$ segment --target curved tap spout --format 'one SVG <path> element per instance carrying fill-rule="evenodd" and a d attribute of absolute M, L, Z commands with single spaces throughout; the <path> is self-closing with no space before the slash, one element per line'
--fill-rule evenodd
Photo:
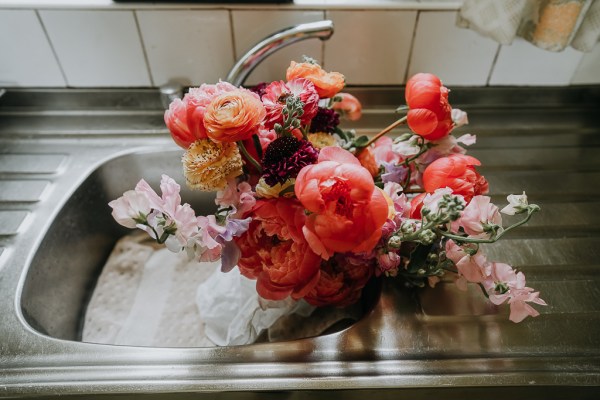
<path fill-rule="evenodd" d="M 323 20 L 323 21 L 301 24 L 276 32 L 260 41 L 238 60 L 229 73 L 225 80 L 236 86 L 242 85 L 248 76 L 258 64 L 271 54 L 284 47 L 302 40 L 310 38 L 318 38 L 322 40 L 326 40 L 330 38 L 333 33 L 333 22 L 329 20 Z"/>

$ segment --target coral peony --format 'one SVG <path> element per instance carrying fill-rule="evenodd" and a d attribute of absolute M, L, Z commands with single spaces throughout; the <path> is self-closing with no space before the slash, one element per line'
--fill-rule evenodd
<path fill-rule="evenodd" d="M 366 253 L 374 248 L 381 236 L 381 228 L 387 219 L 388 211 L 388 204 L 382 192 L 375 188 L 372 176 L 351 153 L 338 147 L 325 147 L 319 154 L 318 164 L 306 166 L 301 170 L 296 179 L 295 192 L 298 199 L 311 214 L 307 218 L 303 232 L 313 251 L 327 260 L 336 252 Z"/>
<path fill-rule="evenodd" d="M 296 199 L 278 198 L 269 200 L 258 200 L 255 207 L 249 215 L 253 220 L 248 231 L 234 240 L 241 250 L 241 256 L 238 262 L 241 274 L 252 279 L 257 279 L 257 291 L 261 297 L 271 300 L 280 300 L 290 296 L 295 299 L 300 299 L 310 292 L 318 282 L 321 260 L 319 256 L 312 252 L 301 231 L 305 218 L 304 209 Z"/>
<path fill-rule="evenodd" d="M 451 113 L 452 109 L 448 102 L 448 90 L 435 75 L 421 73 L 415 75 L 407 81 L 405 96 L 407 104 L 410 109 L 407 115 L 407 122 L 410 128 L 417 134 L 428 140 L 435 140 L 440 139 L 448 134 L 452 130 L 453 124 Z"/>
<path fill-rule="evenodd" d="M 360 299 L 361 294 L 364 287 L 373 274 L 374 270 L 371 262 L 364 260 L 355 260 L 350 257 L 340 255 L 331 259 L 322 266 L 318 283 L 314 288 L 305 298 L 308 303 L 315 306 L 326 306 L 328 305 L 340 307 L 347 306 L 353 304 Z"/>
<path fill-rule="evenodd" d="M 212 191 L 226 188 L 228 181 L 242 174 L 242 162 L 237 145 L 234 143 L 216 143 L 208 139 L 196 141 L 191 145 L 182 158 L 184 173 L 188 187 L 205 191 Z"/>
<path fill-rule="evenodd" d="M 244 140 L 249 138 L 258 131 L 260 125 L 266 114 L 265 108 L 256 94 L 244 89 L 240 89 L 233 91 L 224 93 L 214 98 L 208 106 L 204 115 L 204 124 L 208 137 L 214 141 L 223 142 L 234 142 Z"/>
<path fill-rule="evenodd" d="M 487 193 L 488 189 L 488 184 L 484 177 L 477 173 L 474 167 L 481 165 L 480 161 L 473 157 L 460 154 L 454 154 L 438 159 L 429 165 L 423 173 L 423 181 L 425 192 L 432 193 L 439 188 L 449 187 L 454 194 L 462 195 L 467 203 L 470 202 L 472 197 L 478 195 Z"/>
<path fill-rule="evenodd" d="M 286 79 L 289 81 L 298 78 L 303 78 L 307 79 L 313 83 L 321 99 L 322 98 L 331 98 L 341 91 L 345 85 L 345 79 L 343 75 L 337 72 L 325 72 L 318 64 L 309 62 L 299 63 L 292 61 L 286 72 Z"/>
<path fill-rule="evenodd" d="M 265 127 L 272 128 L 276 123 L 283 124 L 283 116 L 282 112 L 286 104 L 286 101 L 289 96 L 294 96 L 300 99 L 303 104 L 303 113 L 300 119 L 302 125 L 308 125 L 317 112 L 319 97 L 313 83 L 306 79 L 298 78 L 285 83 L 282 81 L 277 81 L 273 82 L 266 87 L 262 99 L 264 105 L 266 109 L 266 114 Z"/>

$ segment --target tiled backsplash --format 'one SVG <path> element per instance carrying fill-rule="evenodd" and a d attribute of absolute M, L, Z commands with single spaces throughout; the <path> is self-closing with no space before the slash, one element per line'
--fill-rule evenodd
<path fill-rule="evenodd" d="M 349 85 L 400 85 L 415 72 L 432 72 L 438 74 L 447 86 L 600 84 L 600 44 L 590 53 L 581 53 L 571 48 L 559 53 L 545 52 L 522 40 L 515 41 L 511 46 L 502 46 L 473 32 L 455 26 L 457 2 L 407 2 L 402 7 L 390 6 L 392 0 L 372 2 L 372 7 L 344 7 L 341 0 L 316 1 L 304 0 L 303 6 L 220 6 L 184 7 L 120 5 L 112 7 L 78 7 L 74 0 L 72 6 L 44 7 L 44 3 L 26 7 L 0 5 L 0 87 L 136 87 L 159 86 L 175 78 L 190 86 L 224 78 L 236 59 L 266 35 L 291 25 L 328 18 L 334 21 L 336 34 L 328 41 L 309 40 L 297 43 L 271 56 L 252 73 L 247 83 L 284 78 L 285 70 L 291 59 L 300 60 L 305 53 L 322 62 L 325 68 L 345 73 Z"/>

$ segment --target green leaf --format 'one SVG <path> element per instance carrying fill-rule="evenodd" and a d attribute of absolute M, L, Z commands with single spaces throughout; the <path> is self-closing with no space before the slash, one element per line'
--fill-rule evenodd
<path fill-rule="evenodd" d="M 354 138 L 353 145 L 357 148 L 361 148 L 365 147 L 368 143 L 370 138 L 364 135 L 363 135 L 359 137 L 358 136 L 355 140 Z"/>

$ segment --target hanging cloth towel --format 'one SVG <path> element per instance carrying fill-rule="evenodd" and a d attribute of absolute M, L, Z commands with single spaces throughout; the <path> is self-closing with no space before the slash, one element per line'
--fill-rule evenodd
<path fill-rule="evenodd" d="M 578 50 L 588 52 L 592 50 L 600 38 L 600 0 L 465 0 L 458 14 L 457 21 L 457 26 L 471 29 L 500 43 L 507 45 L 512 43 L 516 36 L 520 36 L 540 48 L 551 51 L 561 51 L 569 45 Z"/>

